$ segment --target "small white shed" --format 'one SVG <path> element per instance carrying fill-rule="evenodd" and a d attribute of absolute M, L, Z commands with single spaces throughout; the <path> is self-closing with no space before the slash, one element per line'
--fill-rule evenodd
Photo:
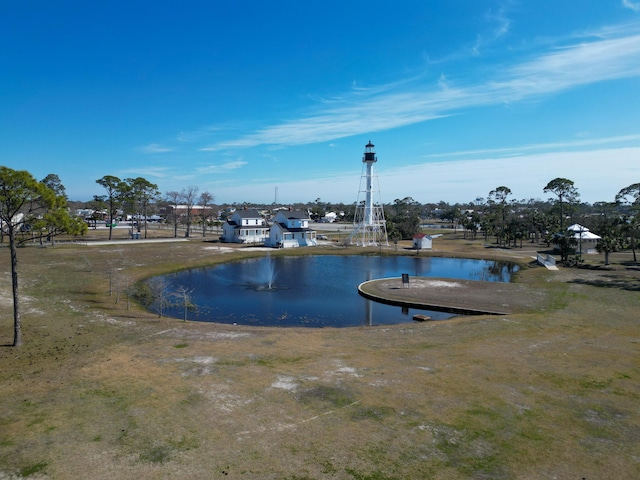
<path fill-rule="evenodd" d="M 412 248 L 417 250 L 426 249 L 432 249 L 433 239 L 442 235 L 440 234 L 436 235 L 432 235 L 420 233 L 413 236 L 413 243 Z"/>

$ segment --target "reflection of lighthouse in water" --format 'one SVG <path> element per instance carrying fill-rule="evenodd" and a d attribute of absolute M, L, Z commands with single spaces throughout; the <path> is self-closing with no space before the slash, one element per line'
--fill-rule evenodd
<path fill-rule="evenodd" d="M 378 182 L 373 170 L 373 165 L 378 161 L 374 150 L 374 146 L 370 141 L 365 147 L 365 153 L 363 159 L 363 172 L 361 177 L 360 186 L 354 219 L 353 231 L 350 238 L 350 243 L 361 246 L 388 245 L 388 241 L 383 208 L 380 198 L 380 189 L 374 190 L 374 178 L 377 187 Z M 374 192 L 377 192 L 377 203 L 374 197 Z M 360 197 L 364 193 L 364 200 Z"/>

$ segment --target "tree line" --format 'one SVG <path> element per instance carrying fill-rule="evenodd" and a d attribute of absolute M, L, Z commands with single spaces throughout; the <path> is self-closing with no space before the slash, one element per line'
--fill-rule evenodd
<path fill-rule="evenodd" d="M 462 229 L 466 238 L 475 239 L 480 232 L 486 241 L 493 241 L 499 246 L 522 247 L 523 242 L 544 242 L 549 246 L 553 244 L 559 247 L 562 261 L 567 261 L 575 248 L 576 241 L 572 232 L 566 231 L 569 225 L 577 223 L 600 236 L 597 247 L 604 255 L 607 264 L 609 253 L 622 249 L 632 249 L 634 262 L 637 262 L 636 251 L 639 245 L 640 233 L 640 183 L 635 183 L 621 189 L 610 202 L 598 202 L 592 205 L 580 202 L 580 194 L 573 181 L 565 178 L 554 178 L 541 191 L 552 196 L 546 202 L 538 199 L 520 200 L 513 199 L 511 189 L 505 186 L 499 186 L 489 192 L 486 198 L 479 197 L 472 203 L 450 205 L 445 203 L 421 205 L 410 197 L 395 200 L 394 204 L 387 207 L 388 231 L 390 238 L 409 238 L 420 230 L 421 218 L 435 218 L 448 223 L 453 227 Z M 575 261 L 583 260 L 576 256 Z"/>
<path fill-rule="evenodd" d="M 541 191 L 552 196 L 546 202 L 538 199 L 515 200 L 509 187 L 499 186 L 489 192 L 486 198 L 479 197 L 467 204 L 449 204 L 445 202 L 421 204 L 409 196 L 384 205 L 388 234 L 391 240 L 409 239 L 420 232 L 424 219 L 436 219 L 463 230 L 465 237 L 474 238 L 481 232 L 486 242 L 491 239 L 501 246 L 522 246 L 523 241 L 540 242 L 560 246 L 562 259 L 566 260 L 572 249 L 573 238 L 566 230 L 567 223 L 577 221 L 602 237 L 597 248 L 605 254 L 605 264 L 610 252 L 625 248 L 632 249 L 635 263 L 640 233 L 640 183 L 634 183 L 621 189 L 612 201 L 598 202 L 592 205 L 580 202 L 578 189 L 570 179 L 554 178 Z M 14 346 L 21 345 L 20 314 L 17 247 L 28 240 L 53 243 L 57 235 L 82 236 L 88 229 L 85 220 L 70 213 L 70 203 L 64 186 L 56 174 L 50 174 L 39 182 L 28 172 L 0 166 L 0 244 L 7 236 L 9 244 L 14 312 Z M 110 240 L 117 217 L 122 214 L 131 215 L 139 231 L 143 230 L 146 239 L 148 217 L 163 207 L 168 208 L 169 216 L 166 220 L 172 223 L 177 238 L 179 222 L 185 226 L 185 235 L 190 236 L 193 223 L 201 224 L 203 237 L 209 224 L 225 219 L 219 215 L 222 207 L 214 204 L 214 196 L 208 191 L 200 193 L 198 187 L 194 186 L 162 194 L 156 185 L 141 177 L 121 179 L 111 174 L 95 180 L 106 192 L 102 195 L 96 195 L 86 204 L 95 212 L 106 211 Z M 294 204 L 290 207 L 308 212 L 313 219 L 319 220 L 329 211 L 340 211 L 339 221 L 353 222 L 356 204 L 322 202 L 319 198 L 312 202 Z M 246 204 L 231 204 L 229 209 L 246 207 Z M 277 204 L 251 206 L 267 209 Z"/>
<path fill-rule="evenodd" d="M 156 185 L 141 177 L 122 179 L 115 176 L 107 175 L 95 181 L 106 190 L 106 194 L 100 195 L 95 195 L 90 205 L 94 212 L 106 211 L 108 216 L 109 239 L 111 239 L 115 220 L 121 212 L 126 215 L 131 215 L 135 220 L 139 231 L 143 230 L 145 239 L 147 235 L 147 226 L 149 215 L 157 213 L 160 207 L 170 207 L 170 219 L 174 226 L 174 236 L 178 236 L 178 226 L 180 221 L 184 220 L 186 227 L 186 236 L 190 236 L 192 224 L 196 220 L 195 207 L 199 206 L 197 215 L 204 237 L 208 225 L 215 213 L 213 202 L 215 197 L 207 191 L 200 193 L 198 186 L 190 186 L 178 191 L 169 191 L 163 196 Z M 181 214 L 177 208 L 184 205 L 185 213 Z"/>

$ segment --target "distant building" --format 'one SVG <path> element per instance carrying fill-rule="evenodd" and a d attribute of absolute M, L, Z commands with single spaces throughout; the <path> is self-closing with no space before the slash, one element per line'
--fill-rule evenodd
<path fill-rule="evenodd" d="M 179 205 L 167 205 L 160 209 L 160 213 L 166 216 L 170 216 L 185 217 L 190 209 L 188 205 L 177 204 Z M 200 216 L 204 213 L 210 212 L 213 208 L 213 206 L 192 205 L 190 212 L 192 216 Z"/>
<path fill-rule="evenodd" d="M 78 209 L 75 211 L 75 215 L 84 218 L 89 218 L 93 216 L 95 212 L 96 211 L 92 209 L 88 209 L 84 208 L 86 209 Z"/>
<path fill-rule="evenodd" d="M 322 219 L 323 221 L 327 223 L 332 223 L 336 221 L 337 215 L 335 212 L 327 212 Z"/>

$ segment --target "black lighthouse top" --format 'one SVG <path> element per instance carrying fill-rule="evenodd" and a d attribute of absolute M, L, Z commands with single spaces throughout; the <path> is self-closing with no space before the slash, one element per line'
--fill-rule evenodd
<path fill-rule="evenodd" d="M 372 163 L 377 162 L 377 158 L 375 154 L 374 147 L 375 147 L 370 140 L 369 142 L 365 147 L 365 153 L 363 159 L 363 163 Z"/>

